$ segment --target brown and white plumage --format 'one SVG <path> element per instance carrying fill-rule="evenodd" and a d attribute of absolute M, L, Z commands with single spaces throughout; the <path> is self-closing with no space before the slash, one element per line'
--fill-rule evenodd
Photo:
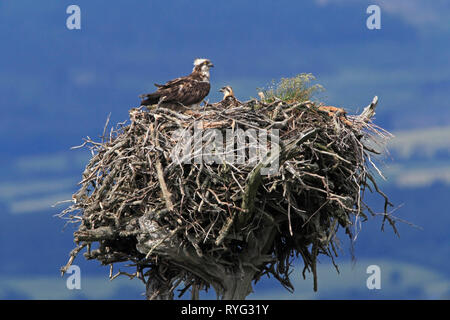
<path fill-rule="evenodd" d="M 229 86 L 224 86 L 226 87 L 222 87 L 219 91 L 223 92 L 224 95 L 222 101 L 218 102 L 218 106 L 219 105 L 224 108 L 229 108 L 236 107 L 242 104 L 234 95 L 233 89 Z"/>
<path fill-rule="evenodd" d="M 140 105 L 167 104 L 180 104 L 187 106 L 200 103 L 209 94 L 210 88 L 210 76 L 209 69 L 214 65 L 207 59 L 196 59 L 194 62 L 194 67 L 192 72 L 190 75 L 174 79 L 168 82 L 163 85 L 159 84 L 154 84 L 158 88 L 155 92 L 148 94 L 144 94 L 139 96 L 142 100 Z"/>

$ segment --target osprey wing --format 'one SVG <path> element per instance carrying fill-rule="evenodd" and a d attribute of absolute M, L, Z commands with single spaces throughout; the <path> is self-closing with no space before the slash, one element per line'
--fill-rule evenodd
<path fill-rule="evenodd" d="M 180 77 L 169 81 L 162 85 L 160 84 L 153 84 L 158 88 L 163 88 L 165 89 L 174 86 L 179 85 L 184 82 L 189 80 L 188 76 L 184 76 L 186 77 Z"/>
<path fill-rule="evenodd" d="M 173 85 L 166 87 L 157 89 L 161 96 L 166 96 L 165 101 L 170 102 L 179 102 L 186 106 L 199 103 L 209 94 L 210 88 L 210 82 L 189 79 L 185 79 L 185 81 L 180 81 Z"/>
<path fill-rule="evenodd" d="M 142 94 L 138 97 L 142 99 L 141 105 L 150 105 L 155 104 L 159 102 L 161 98 L 164 98 L 164 101 L 169 101 L 172 97 L 176 95 L 176 91 L 181 87 L 184 82 L 189 81 L 189 77 L 181 77 L 168 81 L 165 85 L 156 84 L 154 85 L 158 88 L 155 92 L 146 94 Z"/>

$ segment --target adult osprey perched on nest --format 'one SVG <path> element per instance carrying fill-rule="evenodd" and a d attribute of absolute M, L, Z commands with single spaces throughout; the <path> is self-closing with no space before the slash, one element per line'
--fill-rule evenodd
<path fill-rule="evenodd" d="M 172 80 L 163 85 L 155 84 L 158 89 L 153 93 L 140 95 L 141 100 L 141 105 L 166 104 L 181 104 L 184 106 L 188 106 L 198 104 L 209 94 L 210 88 L 210 76 L 209 69 L 214 66 L 209 59 L 196 59 L 194 62 L 194 67 L 192 73 L 189 75 Z"/>

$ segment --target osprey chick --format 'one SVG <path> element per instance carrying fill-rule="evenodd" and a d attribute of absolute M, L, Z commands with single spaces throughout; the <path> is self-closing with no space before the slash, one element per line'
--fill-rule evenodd
<path fill-rule="evenodd" d="M 235 98 L 233 90 L 231 87 L 232 86 L 224 86 L 226 87 L 222 87 L 219 91 L 223 92 L 224 95 L 222 101 L 221 100 L 218 104 L 222 107 L 225 108 L 229 108 L 236 107 L 242 104 L 240 101 Z"/>
<path fill-rule="evenodd" d="M 196 59 L 194 62 L 194 67 L 192 72 L 190 75 L 182 77 L 169 81 L 165 85 L 155 84 L 158 89 L 154 92 L 149 94 L 143 94 L 139 96 L 142 100 L 140 105 L 149 105 L 165 103 L 180 104 L 187 106 L 198 104 L 209 94 L 210 88 L 210 76 L 209 69 L 214 66 L 209 59 Z"/>

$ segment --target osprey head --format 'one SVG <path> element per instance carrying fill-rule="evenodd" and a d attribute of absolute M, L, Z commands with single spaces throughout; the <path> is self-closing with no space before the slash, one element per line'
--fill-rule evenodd
<path fill-rule="evenodd" d="M 229 96 L 234 96 L 233 90 L 232 90 L 231 86 L 225 86 L 223 87 L 218 91 L 223 92 L 224 96 L 223 99 L 225 99 Z"/>
<path fill-rule="evenodd" d="M 209 75 L 210 77 L 209 70 L 210 68 L 214 66 L 209 59 L 203 59 L 197 58 L 199 59 L 195 59 L 194 64 L 193 72 L 197 72 L 201 74 L 203 77 L 208 78 L 204 80 L 209 80 Z"/>

